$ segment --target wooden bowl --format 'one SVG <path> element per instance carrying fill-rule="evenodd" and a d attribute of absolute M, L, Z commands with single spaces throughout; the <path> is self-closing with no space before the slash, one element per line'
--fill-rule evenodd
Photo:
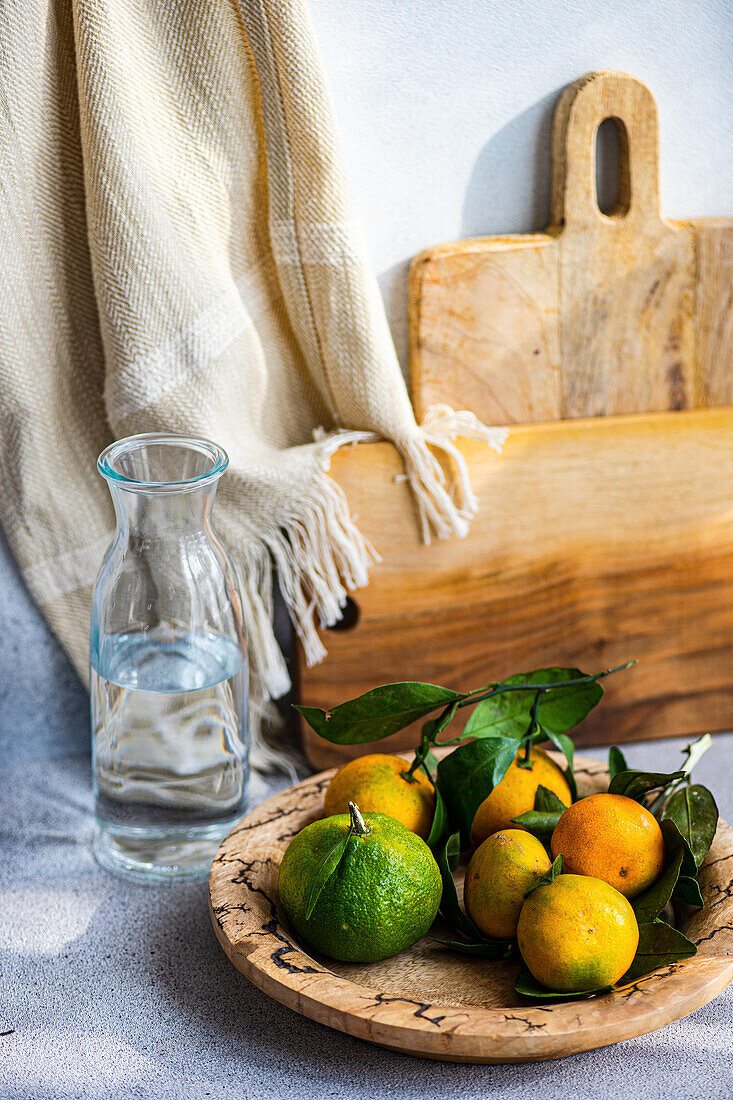
<path fill-rule="evenodd" d="M 722 821 L 699 877 L 706 908 L 686 910 L 677 923 L 699 949 L 694 958 L 663 967 L 611 993 L 582 1000 L 540 1006 L 528 1002 L 512 989 L 519 964 L 485 960 L 452 953 L 425 939 L 396 957 L 372 964 L 339 963 L 316 954 L 298 942 L 278 909 L 277 883 L 280 860 L 292 836 L 323 814 L 322 796 L 334 770 L 316 775 L 266 801 L 232 829 L 218 850 L 210 875 L 210 908 L 216 937 L 235 967 L 262 990 L 286 1006 L 337 1030 L 405 1053 L 457 1062 L 518 1063 L 558 1058 L 647 1033 L 692 1012 L 716 997 L 733 979 L 733 829 Z M 609 778 L 603 763 L 576 758 L 576 774 L 582 795 L 605 789 Z"/>

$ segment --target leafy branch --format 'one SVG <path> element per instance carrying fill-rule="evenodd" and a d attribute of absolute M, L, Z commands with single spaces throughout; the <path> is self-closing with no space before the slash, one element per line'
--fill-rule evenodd
<path fill-rule="evenodd" d="M 636 661 L 631 662 L 593 674 L 583 674 L 579 670 L 553 668 L 516 676 L 463 693 L 428 683 L 405 681 L 380 686 L 330 709 L 299 705 L 294 706 L 316 733 L 334 744 L 359 744 L 383 739 L 444 706 L 443 716 L 450 715 L 443 725 L 439 719 L 426 733 L 432 744 L 436 744 L 436 734 L 441 732 L 459 709 L 481 703 L 509 693 L 529 694 L 550 692 L 562 698 L 564 688 L 575 692 L 585 685 L 593 684 L 614 673 L 631 667 Z M 545 681 L 533 679 L 543 673 L 549 674 Z M 601 688 L 592 705 L 599 700 L 602 693 Z"/>
<path fill-rule="evenodd" d="M 527 691 L 526 683 L 531 683 L 534 688 L 542 693 L 595 682 L 617 672 L 626 670 L 636 664 L 636 659 L 632 659 L 624 664 L 603 670 L 595 674 L 584 674 L 580 673 L 566 680 L 542 684 L 537 684 L 528 678 L 538 674 L 534 673 L 525 674 L 500 682 L 496 682 L 468 693 L 457 706 L 462 707 L 474 704 L 499 694 L 516 691 Z M 570 672 L 574 670 L 554 670 L 539 670 L 542 671 L 563 671 Z"/>
<path fill-rule="evenodd" d="M 600 701 L 604 691 L 599 681 L 636 663 L 631 661 L 590 675 L 574 668 L 552 667 L 522 673 L 462 693 L 434 684 L 409 681 L 383 685 L 330 709 L 302 706 L 295 708 L 321 737 L 335 744 L 362 744 L 381 740 L 423 718 L 420 738 L 412 760 L 402 773 L 406 782 L 414 782 L 417 770 L 422 770 L 436 786 L 436 808 L 429 841 L 433 850 L 445 838 L 451 819 L 458 824 L 465 844 L 470 843 L 470 826 L 477 807 L 501 780 L 516 757 L 521 767 L 532 768 L 531 748 L 547 739 L 564 755 L 567 763 L 566 777 L 574 798 L 578 797 L 573 772 L 574 746 L 568 732 L 580 723 Z M 443 736 L 461 709 L 473 708 L 462 731 L 452 738 Z M 433 749 L 455 745 L 454 751 L 438 765 Z"/>

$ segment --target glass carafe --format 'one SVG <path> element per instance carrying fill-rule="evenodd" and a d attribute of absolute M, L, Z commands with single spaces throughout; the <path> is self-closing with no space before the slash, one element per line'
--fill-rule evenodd
<path fill-rule="evenodd" d="M 239 586 L 230 558 L 212 530 L 211 518 L 217 483 L 229 464 L 225 451 L 206 439 L 176 434 L 146 434 L 117 441 L 100 454 L 97 467 L 108 484 L 115 507 L 117 531 L 103 561 L 93 592 L 90 644 L 93 775 L 97 825 L 96 854 L 101 863 L 139 878 L 171 878 L 207 872 L 219 840 L 246 809 L 248 782 L 247 673 Z"/>

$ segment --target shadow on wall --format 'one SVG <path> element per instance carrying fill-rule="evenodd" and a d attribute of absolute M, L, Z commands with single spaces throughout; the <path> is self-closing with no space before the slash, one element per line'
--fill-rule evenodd
<path fill-rule="evenodd" d="M 485 235 L 534 232 L 542 230 L 549 224 L 551 192 L 551 140 L 553 115 L 561 92 L 561 88 L 543 98 L 502 127 L 484 146 L 474 165 L 464 199 L 460 235 L 467 238 Z"/>
<path fill-rule="evenodd" d="M 540 231 L 549 223 L 551 190 L 551 136 L 553 115 L 562 87 L 542 99 L 507 123 L 486 142 L 474 165 L 465 194 L 461 215 L 459 236 L 465 238 L 488 235 Z M 390 326 L 403 370 L 407 374 L 408 351 L 407 286 L 411 258 L 381 273 L 379 281 Z M 425 240 L 425 248 L 442 242 Z"/>

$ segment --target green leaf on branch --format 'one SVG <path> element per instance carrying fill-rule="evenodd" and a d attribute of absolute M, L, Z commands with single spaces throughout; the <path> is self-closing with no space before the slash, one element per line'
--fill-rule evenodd
<path fill-rule="evenodd" d="M 493 737 L 502 736 L 520 738 L 527 730 L 535 694 L 530 685 L 537 684 L 550 685 L 585 676 L 579 669 L 554 667 L 513 675 L 496 686 L 528 684 L 527 691 L 517 690 L 493 695 L 477 703 L 465 728 L 465 735 L 472 737 Z M 538 710 L 538 720 L 547 737 L 565 733 L 582 721 L 600 700 L 604 690 L 595 680 L 547 691 L 542 695 Z"/>
<path fill-rule="evenodd" d="M 564 754 L 568 765 L 564 772 L 564 774 L 570 788 L 573 803 L 578 800 L 578 793 L 574 773 L 574 745 L 570 737 L 565 734 L 554 732 L 541 725 L 540 729 L 555 746 L 560 751 Z"/>
<path fill-rule="evenodd" d="M 609 749 L 609 771 L 610 779 L 613 780 L 617 774 L 624 771 L 628 771 L 628 765 L 622 752 L 618 747 L 614 746 Z"/>
<path fill-rule="evenodd" d="M 449 826 L 448 821 L 447 809 L 443 798 L 439 790 L 436 787 L 435 792 L 436 801 L 434 814 L 430 832 L 427 841 L 429 847 L 434 851 L 438 847 L 445 842 Z"/>
<path fill-rule="evenodd" d="M 512 822 L 519 825 L 538 839 L 549 850 L 549 844 L 552 834 L 561 815 L 559 812 L 544 812 L 532 810 L 524 813 L 512 819 Z"/>
<path fill-rule="evenodd" d="M 475 706 L 464 728 L 464 737 L 476 739 L 506 737 L 519 741 L 527 731 L 533 694 L 519 691 L 498 694 L 478 702 Z"/>
<path fill-rule="evenodd" d="M 558 821 L 567 808 L 557 795 L 544 786 L 540 785 L 535 793 L 534 809 L 517 816 L 511 820 L 520 825 L 535 836 L 548 848 L 551 836 Z"/>
<path fill-rule="evenodd" d="M 425 717 L 433 711 L 454 701 L 466 698 L 463 694 L 435 685 L 418 682 L 400 682 L 377 687 L 330 710 L 300 705 L 295 707 L 316 733 L 334 744 L 360 744 L 382 739 Z"/>
<path fill-rule="evenodd" d="M 570 1000 L 605 993 L 612 987 L 606 987 L 576 992 L 558 992 L 549 990 L 536 981 L 527 967 L 524 964 L 515 982 L 515 991 L 526 997 L 539 1001 L 548 1002 Z"/>
<path fill-rule="evenodd" d="M 433 942 L 453 951 L 469 955 L 496 960 L 507 959 L 512 955 L 514 946 L 513 941 L 498 940 L 494 941 L 486 939 L 475 942 L 469 942 L 450 940 L 443 940 L 433 937 L 427 937 Z"/>
<path fill-rule="evenodd" d="M 554 667 L 516 675 L 502 681 L 502 685 L 528 684 L 527 691 L 514 691 L 492 696 L 477 704 L 464 731 L 466 736 L 485 738 L 499 735 L 521 739 L 527 732 L 533 717 L 533 706 L 538 692 L 531 689 L 533 684 L 549 685 L 583 677 L 579 669 Z M 539 728 L 531 740 L 550 740 L 555 747 L 564 754 L 568 765 L 566 776 L 574 802 L 578 796 L 573 769 L 574 745 L 566 732 L 579 724 L 602 698 L 603 688 L 596 680 L 545 691 L 540 698 L 534 714 Z"/>
<path fill-rule="evenodd" d="M 424 759 L 424 770 L 432 782 L 434 783 L 438 764 L 438 760 L 432 750 L 428 750 Z"/>
<path fill-rule="evenodd" d="M 542 785 L 539 785 L 535 794 L 534 805 L 534 810 L 549 813 L 557 813 L 562 814 L 568 808 L 555 793 Z"/>
<path fill-rule="evenodd" d="M 353 828 L 349 827 L 348 831 L 331 848 L 326 854 L 316 869 L 311 880 L 305 904 L 305 915 L 306 919 L 310 918 L 320 895 L 327 881 L 337 869 L 346 852 L 350 840 L 353 835 Z"/>
<path fill-rule="evenodd" d="M 665 822 L 661 825 L 664 840 L 666 857 L 663 869 L 653 884 L 640 894 L 633 898 L 631 902 L 639 924 L 648 924 L 653 922 L 667 906 L 677 884 L 686 854 L 685 842 L 672 822 Z"/>
<path fill-rule="evenodd" d="M 639 943 L 635 957 L 630 968 L 620 981 L 620 985 L 626 984 L 661 967 L 695 955 L 698 949 L 684 934 L 664 922 L 657 919 L 653 923 L 639 925 Z"/>
<path fill-rule="evenodd" d="M 600 701 L 603 695 L 603 688 L 596 680 L 567 687 L 558 688 L 542 696 L 538 715 L 540 726 L 550 734 L 564 734 L 579 724 Z M 585 675 L 581 670 L 573 668 L 548 668 L 528 674 L 529 682 L 560 682 Z M 520 678 L 512 677 L 506 682 L 515 682 Z"/>
<path fill-rule="evenodd" d="M 512 738 L 492 738 L 462 744 L 439 762 L 437 771 L 440 790 L 454 819 L 459 824 L 465 848 L 470 844 L 472 823 L 477 809 L 506 773 L 516 754 L 517 742 Z"/>
<path fill-rule="evenodd" d="M 436 860 L 442 877 L 443 889 L 440 907 L 441 914 L 449 925 L 472 942 L 480 941 L 483 937 L 479 929 L 461 907 L 459 903 L 455 883 L 452 872 L 457 863 L 460 850 L 460 837 L 457 832 L 450 835 L 444 844 L 439 847 L 435 854 Z"/>
<path fill-rule="evenodd" d="M 624 770 L 616 774 L 611 781 L 608 788 L 608 793 L 623 795 L 643 803 L 645 796 L 652 790 L 664 787 L 669 783 L 677 779 L 684 778 L 684 773 L 680 771 L 669 773 L 650 772 L 637 770 Z"/>
<path fill-rule="evenodd" d="M 458 832 L 450 834 L 441 850 L 444 853 L 446 865 L 452 875 L 458 865 L 460 858 L 460 836 Z"/>
<path fill-rule="evenodd" d="M 688 904 L 700 908 L 704 908 L 704 902 L 699 885 L 696 878 L 689 876 L 681 875 L 676 883 L 673 896 L 679 898 Z"/>
<path fill-rule="evenodd" d="M 422 724 L 421 731 L 422 737 L 429 741 L 431 740 L 437 727 L 439 721 L 436 717 L 435 719 L 429 719 Z"/>
<path fill-rule="evenodd" d="M 683 856 L 680 873 L 681 876 L 696 876 L 697 868 L 693 854 L 686 839 L 681 834 L 675 822 L 671 820 L 661 820 L 660 825 L 665 843 L 665 850 L 670 849 L 676 851 L 681 845 L 683 852 Z"/>
<path fill-rule="evenodd" d="M 548 871 L 534 882 L 524 894 L 525 899 L 539 887 L 551 885 L 558 876 L 562 874 L 563 858 L 561 853 L 554 861 Z"/>
<path fill-rule="evenodd" d="M 718 812 L 714 797 L 706 787 L 697 784 L 684 787 L 672 794 L 662 810 L 662 819 L 673 821 L 691 850 L 697 869 L 701 866 L 714 838 L 718 820 Z"/>

